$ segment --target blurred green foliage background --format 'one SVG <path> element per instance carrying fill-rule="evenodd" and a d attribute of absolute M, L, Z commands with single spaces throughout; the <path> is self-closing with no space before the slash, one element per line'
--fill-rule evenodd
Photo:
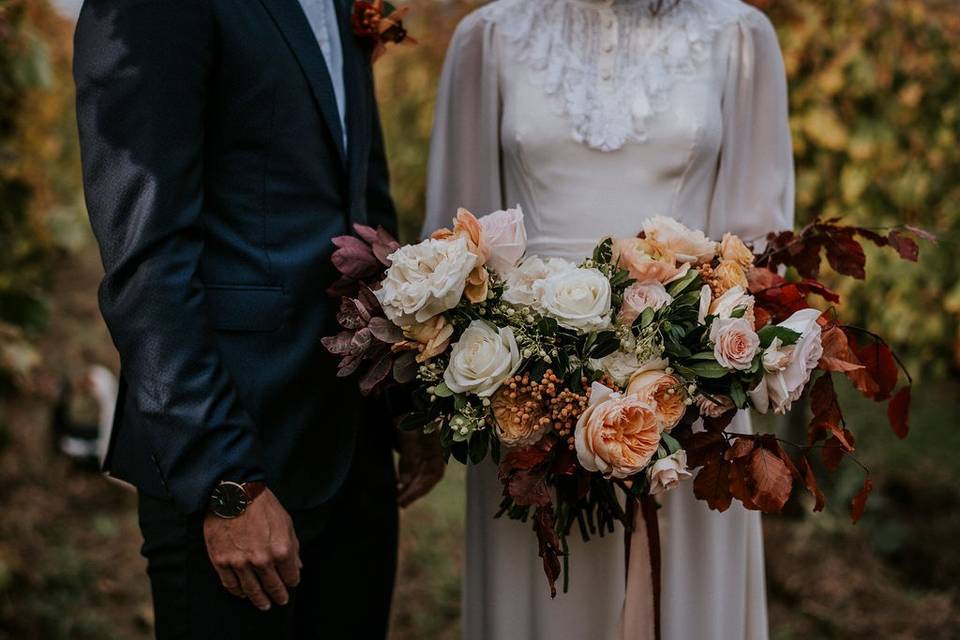
<path fill-rule="evenodd" d="M 767 569 L 774 638 L 953 638 L 960 624 L 956 535 L 960 528 L 960 430 L 960 259 L 960 12 L 953 0 L 757 0 L 778 28 L 791 86 L 791 119 L 797 162 L 799 222 L 834 214 L 867 226 L 880 227 L 907 222 L 939 234 L 939 246 L 922 246 L 919 265 L 910 265 L 868 248 L 868 283 L 843 284 L 844 314 L 853 321 L 891 338 L 919 378 L 911 438 L 898 444 L 873 406 L 858 404 L 847 417 L 861 428 L 860 454 L 880 481 L 862 524 L 852 529 L 845 508 L 862 477 L 853 468 L 827 487 L 832 505 L 825 514 L 806 518 L 800 505 L 784 518 L 766 518 Z M 0 514 L 0 640 L 43 638 L 146 638 L 152 629 L 149 599 L 139 557 L 133 496 L 51 454 L 46 432 L 50 379 L 77 371 L 91 362 L 114 363 L 112 348 L 96 311 L 95 289 L 101 270 L 82 207 L 70 68 L 72 24 L 42 0 L 0 0 Z M 409 27 L 421 44 L 394 50 L 376 65 L 376 73 L 396 199 L 406 241 L 417 237 L 424 206 L 424 181 L 437 79 L 454 25 L 480 0 L 414 0 Z M 463 523 L 463 472 L 452 467 L 447 482 L 405 516 L 393 638 L 457 638 Z"/>

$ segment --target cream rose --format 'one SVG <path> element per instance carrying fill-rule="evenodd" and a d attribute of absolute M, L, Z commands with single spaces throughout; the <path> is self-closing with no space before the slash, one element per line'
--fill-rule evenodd
<path fill-rule="evenodd" d="M 728 290 L 718 297 L 714 298 L 710 306 L 710 314 L 722 319 L 730 318 L 735 310 L 741 307 L 745 308 L 745 317 L 752 318 L 755 301 L 754 297 L 746 292 L 743 287 L 736 286 Z"/>
<path fill-rule="evenodd" d="M 668 431 L 672 429 L 679 423 L 686 411 L 686 394 L 682 383 L 678 378 L 662 369 L 653 369 L 633 374 L 626 389 L 627 394 L 635 395 L 651 403 L 655 406 L 658 423 L 661 431 Z"/>
<path fill-rule="evenodd" d="M 800 396 L 813 371 L 817 366 L 823 353 L 821 338 L 822 329 L 818 322 L 821 311 L 814 309 L 802 309 L 778 325 L 802 334 L 796 344 L 784 347 L 776 338 L 764 354 L 765 377 L 749 394 L 754 407 L 761 413 L 766 413 L 772 408 L 776 414 L 785 414 Z"/>
<path fill-rule="evenodd" d="M 576 270 L 576 265 L 559 258 L 552 258 L 542 259 L 536 256 L 529 256 L 519 266 L 506 272 L 504 280 L 505 290 L 502 298 L 506 303 L 522 306 L 528 306 L 539 309 L 538 299 L 534 291 L 534 284 L 552 275 L 562 272 Z"/>
<path fill-rule="evenodd" d="M 579 462 L 587 471 L 598 471 L 609 477 L 626 478 L 642 471 L 650 462 L 660 443 L 660 433 L 654 406 L 636 396 L 618 394 L 600 383 L 593 383 L 589 405 L 578 421 L 575 431 L 575 445 Z"/>
<path fill-rule="evenodd" d="M 672 253 L 660 254 L 656 253 L 647 241 L 639 238 L 615 238 L 612 243 L 614 261 L 629 272 L 630 276 L 639 283 L 659 282 L 663 284 L 667 284 L 683 277 L 689 271 L 690 265 L 685 263 L 678 266 L 676 258 Z"/>
<path fill-rule="evenodd" d="M 375 293 L 388 319 L 398 325 L 404 326 L 425 322 L 434 316 L 455 307 L 462 297 L 467 280 L 477 263 L 478 257 L 467 250 L 467 241 L 463 236 L 446 240 L 429 239 L 416 244 L 404 246 L 388 256 L 391 264 L 380 287 Z"/>
<path fill-rule="evenodd" d="M 513 331 L 509 327 L 498 329 L 483 321 L 474 320 L 466 329 L 452 348 L 448 365 L 444 373 L 444 381 L 449 389 L 457 393 L 467 393 L 483 397 L 488 397 L 494 394 L 503 382 L 515 373 L 521 363 L 521 359 Z"/>
<path fill-rule="evenodd" d="M 623 293 L 623 301 L 618 320 L 621 324 L 629 326 L 639 317 L 644 310 L 648 308 L 658 310 L 670 304 L 674 300 L 660 282 L 649 282 L 647 283 L 635 283 L 629 286 Z"/>
<path fill-rule="evenodd" d="M 494 212 L 479 219 L 479 223 L 485 240 L 488 253 L 487 266 L 499 274 L 505 274 L 517 265 L 525 252 L 527 240 L 522 210 L 518 205 L 517 208 Z"/>
<path fill-rule="evenodd" d="M 627 350 L 618 350 L 600 359 L 590 359 L 590 366 L 595 370 L 601 371 L 609 375 L 613 382 L 620 386 L 625 386 L 633 375 L 651 364 L 650 362 L 641 361 L 636 352 Z M 651 363 L 655 365 L 664 361 L 657 360 Z"/>
<path fill-rule="evenodd" d="M 675 255 L 677 262 L 699 264 L 710 262 L 717 254 L 717 243 L 706 237 L 702 231 L 690 229 L 674 219 L 661 216 L 655 216 L 644 221 L 642 227 L 646 238 L 670 250 Z"/>
<path fill-rule="evenodd" d="M 560 325 L 574 330 L 589 331 L 602 329 L 610 326 L 611 290 L 609 280 L 598 269 L 577 268 L 572 270 L 557 273 L 535 283 L 533 289 L 539 305 L 544 313 L 556 319 Z"/>
<path fill-rule="evenodd" d="M 714 344 L 714 357 L 721 366 L 728 369 L 745 370 L 750 368 L 753 359 L 759 348 L 760 340 L 751 323 L 743 318 L 716 318 L 711 325 L 710 339 Z"/>
<path fill-rule="evenodd" d="M 681 481 L 689 479 L 693 477 L 687 466 L 686 452 L 682 448 L 671 455 L 656 461 L 647 471 L 650 485 L 650 495 L 657 495 L 673 489 L 678 486 Z"/>

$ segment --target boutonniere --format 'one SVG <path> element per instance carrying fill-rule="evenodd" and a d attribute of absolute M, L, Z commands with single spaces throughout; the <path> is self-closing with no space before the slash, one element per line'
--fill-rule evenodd
<path fill-rule="evenodd" d="M 366 41 L 372 48 L 372 61 L 376 62 L 385 52 L 388 44 L 416 44 L 416 40 L 408 34 L 401 19 L 409 12 L 409 7 L 396 7 L 391 3 L 384 0 L 356 0 L 353 5 L 352 18 L 352 25 L 355 35 L 362 40 Z"/>

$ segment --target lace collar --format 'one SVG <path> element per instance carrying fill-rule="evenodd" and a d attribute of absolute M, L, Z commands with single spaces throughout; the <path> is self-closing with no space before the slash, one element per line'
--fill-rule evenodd
<path fill-rule="evenodd" d="M 528 67 L 532 80 L 540 86 L 558 111 L 571 121 L 574 139 L 601 151 L 615 151 L 631 141 L 641 143 L 646 140 L 653 116 L 668 109 L 670 90 L 678 79 L 692 75 L 709 59 L 713 41 L 719 31 L 737 19 L 748 7 L 738 0 L 680 0 L 675 5 L 666 0 L 661 11 L 654 15 L 655 0 L 502 0 L 487 6 L 488 14 L 511 47 L 511 54 Z"/>

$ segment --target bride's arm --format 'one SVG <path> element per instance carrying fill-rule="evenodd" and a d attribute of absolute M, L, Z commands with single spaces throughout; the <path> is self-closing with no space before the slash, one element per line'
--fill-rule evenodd
<path fill-rule="evenodd" d="M 423 236 L 450 224 L 459 206 L 481 215 L 503 207 L 502 198 L 500 154 L 500 98 L 493 24 L 486 18 L 481 10 L 465 18 L 456 30 L 447 53 L 438 91 L 428 171 L 426 215 L 423 228 Z"/>
<path fill-rule="evenodd" d="M 723 99 L 723 140 L 717 181 L 710 216 L 710 231 L 713 235 L 728 231 L 750 239 L 769 231 L 792 228 L 794 219 L 794 167 L 788 115 L 787 83 L 783 60 L 776 34 L 768 19 L 761 12 L 752 10 L 739 23 L 732 37 L 728 70 Z"/>

